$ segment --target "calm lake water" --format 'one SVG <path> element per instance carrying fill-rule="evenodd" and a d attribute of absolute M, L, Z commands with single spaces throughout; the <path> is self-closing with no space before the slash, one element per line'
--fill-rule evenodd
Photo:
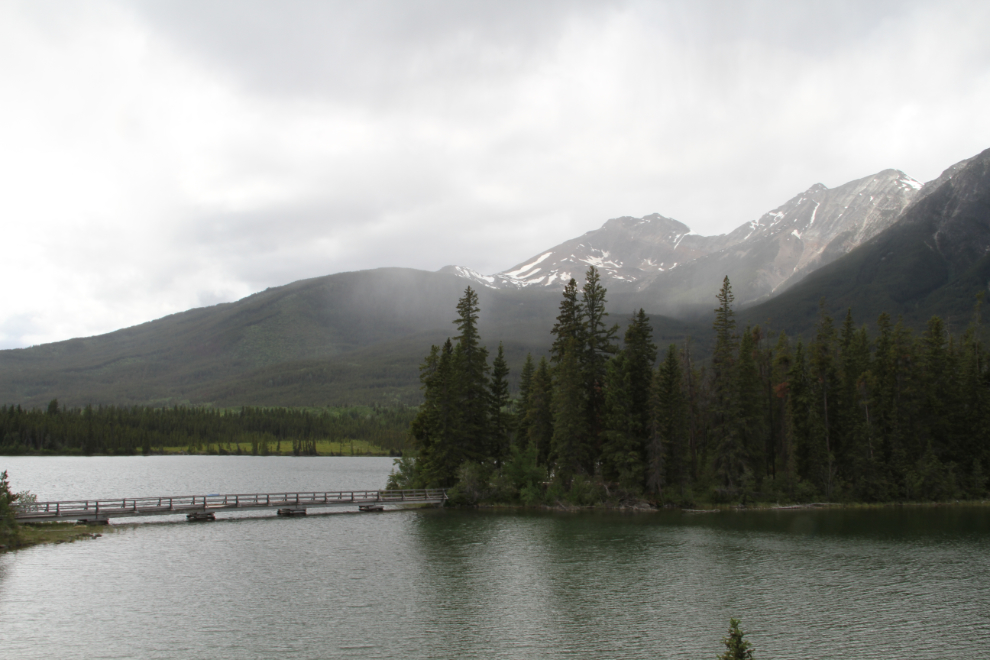
<path fill-rule="evenodd" d="M 37 547 L 0 556 L 0 658 L 515 658 L 715 658 L 730 615 L 741 619 L 759 658 L 971 658 L 990 657 L 990 506 L 867 510 L 641 514 L 417 510 L 367 514 L 338 512 L 287 519 L 249 511 L 211 523 L 188 523 L 181 518 L 133 524 L 116 521 L 117 532 L 93 541 Z M 41 500 L 91 497 L 383 488 L 392 460 L 375 458 L 185 457 L 0 458 L 0 469 L 9 469 L 13 489 L 35 491 Z"/>

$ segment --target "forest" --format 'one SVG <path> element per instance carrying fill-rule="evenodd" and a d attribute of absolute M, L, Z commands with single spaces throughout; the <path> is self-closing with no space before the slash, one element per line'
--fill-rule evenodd
<path fill-rule="evenodd" d="M 243 408 L 232 410 L 177 406 L 169 408 L 103 406 L 65 409 L 54 399 L 45 410 L 24 410 L 19 406 L 0 406 L 0 455 L 25 454 L 148 454 L 180 449 L 187 453 L 236 454 L 245 453 L 259 455 L 279 454 L 310 455 L 329 452 L 336 445 L 336 453 L 354 453 L 353 440 L 360 440 L 360 452 L 399 454 L 406 443 L 410 423 L 416 413 L 413 407 L 356 407 L 335 409 Z"/>
<path fill-rule="evenodd" d="M 726 276 L 714 308 L 711 358 L 701 363 L 693 358 L 691 341 L 659 348 L 654 343 L 649 319 L 642 309 L 632 317 L 620 344 L 617 325 L 608 325 L 605 290 L 592 266 L 581 289 L 571 278 L 560 302 L 548 357 L 528 358 L 519 377 L 519 396 L 509 401 L 507 369 L 501 345 L 492 361 L 477 332 L 478 297 L 469 287 L 457 304 L 456 337 L 432 348 L 420 367 L 424 401 L 412 424 L 413 451 L 398 461 L 390 487 L 447 486 L 454 501 L 571 504 L 650 502 L 660 504 L 843 501 L 849 502 L 938 501 L 986 497 L 990 418 L 990 368 L 976 304 L 972 322 L 961 337 L 953 336 L 936 316 L 918 337 L 902 322 L 881 313 L 874 333 L 856 323 L 850 310 L 839 324 L 821 306 L 814 336 L 802 339 L 736 325 L 731 284 Z"/>

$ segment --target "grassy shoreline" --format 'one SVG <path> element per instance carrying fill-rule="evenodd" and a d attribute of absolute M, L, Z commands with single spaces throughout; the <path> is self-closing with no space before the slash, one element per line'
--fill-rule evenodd
<path fill-rule="evenodd" d="M 134 456 L 211 455 L 272 456 L 311 456 L 315 454 L 302 453 L 298 454 L 292 453 L 292 441 L 284 441 L 280 447 L 276 442 L 266 451 L 260 448 L 255 454 L 251 442 L 232 443 L 220 445 L 211 442 L 201 447 L 177 446 L 169 446 L 146 453 L 107 453 L 97 452 L 86 454 L 79 450 L 30 452 L 14 454 L 4 454 L 0 456 Z M 363 440 L 354 440 L 336 441 L 320 440 L 315 443 L 316 456 L 390 457 L 394 454 L 386 449 Z"/>
<path fill-rule="evenodd" d="M 72 543 L 78 540 L 92 540 L 114 531 L 113 526 L 90 524 L 82 525 L 69 522 L 49 522 L 45 523 L 23 523 L 18 526 L 18 536 L 14 539 L 6 541 L 6 545 L 0 545 L 0 553 L 19 550 L 39 545 L 50 544 Z"/>

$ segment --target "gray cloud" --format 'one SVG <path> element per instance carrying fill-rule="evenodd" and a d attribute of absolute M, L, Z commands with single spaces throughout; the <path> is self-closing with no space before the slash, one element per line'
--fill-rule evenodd
<path fill-rule="evenodd" d="M 91 334 L 300 279 L 334 272 L 395 265 L 433 270 L 451 262 L 492 273 L 620 215 L 663 213 L 707 234 L 728 231 L 819 181 L 830 187 L 893 166 L 923 180 L 990 145 L 990 48 L 982 28 L 990 22 L 990 7 L 980 2 L 416 2 L 237 2 L 113 2 L 69 6 L 37 2 L 0 6 L 0 204 L 6 217 L 18 218 L 9 238 L 24 247 L 0 271 L 23 283 L 0 312 L 7 347 Z"/>

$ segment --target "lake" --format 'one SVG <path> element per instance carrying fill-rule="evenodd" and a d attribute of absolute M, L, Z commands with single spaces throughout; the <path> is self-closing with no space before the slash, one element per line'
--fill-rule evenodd
<path fill-rule="evenodd" d="M 0 655 L 4 658 L 458 658 L 577 658 L 586 659 L 715 658 L 731 616 L 739 617 L 758 658 L 970 658 L 990 656 L 990 507 L 954 506 L 869 509 L 729 512 L 706 514 L 421 509 L 380 513 L 320 512 L 297 518 L 278 518 L 271 512 L 220 512 L 215 523 L 188 523 L 181 517 L 135 523 L 114 520 L 117 531 L 96 540 L 32 548 L 0 556 Z M 336 457 L 165 456 L 161 457 L 0 457 L 15 490 L 30 490 L 43 499 L 383 488 L 392 459 Z"/>

